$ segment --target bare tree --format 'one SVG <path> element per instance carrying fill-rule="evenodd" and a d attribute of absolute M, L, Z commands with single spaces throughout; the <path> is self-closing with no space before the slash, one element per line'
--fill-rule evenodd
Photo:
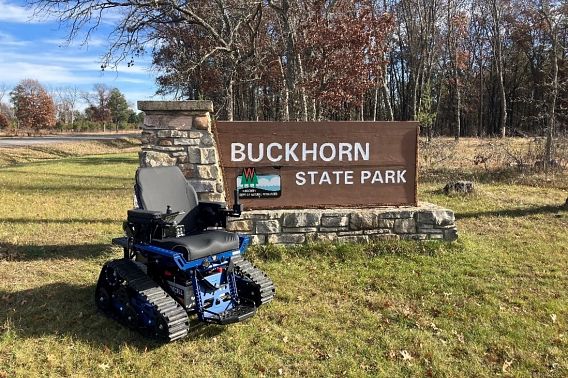
<path fill-rule="evenodd" d="M 2 101 L 5 95 L 9 92 L 9 88 L 8 88 L 7 84 L 3 83 L 0 83 L 0 103 L 2 103 Z"/>
<path fill-rule="evenodd" d="M 488 5 L 491 17 L 491 26 L 492 36 L 491 40 L 493 49 L 493 56 L 498 79 L 500 102 L 500 109 L 499 128 L 501 137 L 506 137 L 507 109 L 507 102 L 505 89 L 504 76 L 503 42 L 503 28 L 502 24 L 503 20 L 503 0 L 488 0 Z"/>
<path fill-rule="evenodd" d="M 541 0 L 539 11 L 546 25 L 545 29 L 551 41 L 550 56 L 551 69 L 550 76 L 550 88 L 547 106 L 548 107 L 545 150 L 544 165 L 545 169 L 548 169 L 553 160 L 554 156 L 553 140 L 555 135 L 556 121 L 556 112 L 557 100 L 559 89 L 559 69 L 558 65 L 560 46 L 559 30 L 566 20 L 566 14 L 560 10 L 551 5 L 550 0 Z"/>
<path fill-rule="evenodd" d="M 94 85 L 93 92 L 83 92 L 81 95 L 85 101 L 90 105 L 86 110 L 86 113 L 90 120 L 95 122 L 99 122 L 103 124 L 103 132 L 106 132 L 106 124 L 112 121 L 109 105 L 109 101 L 111 93 L 111 88 L 110 88 L 104 84 L 99 83 Z"/>

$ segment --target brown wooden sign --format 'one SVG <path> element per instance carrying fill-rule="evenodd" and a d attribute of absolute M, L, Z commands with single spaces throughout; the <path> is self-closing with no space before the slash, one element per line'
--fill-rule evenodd
<path fill-rule="evenodd" d="M 215 130 L 224 177 L 227 198 L 232 198 L 234 189 L 239 187 L 239 196 L 246 209 L 303 208 L 363 207 L 387 205 L 416 205 L 416 193 L 418 122 L 216 122 Z"/>

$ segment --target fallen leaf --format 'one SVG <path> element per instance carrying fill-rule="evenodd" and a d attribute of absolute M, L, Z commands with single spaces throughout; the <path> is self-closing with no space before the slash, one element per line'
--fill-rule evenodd
<path fill-rule="evenodd" d="M 514 360 L 507 361 L 506 359 L 504 363 L 503 362 L 502 371 L 504 373 L 506 373 L 508 368 L 512 365 L 513 361 Z"/>
<path fill-rule="evenodd" d="M 550 316 L 552 320 L 553 323 L 556 323 L 557 318 L 556 314 L 551 314 Z"/>
<path fill-rule="evenodd" d="M 283 341 L 285 343 L 287 343 L 289 339 L 288 338 L 287 336 L 284 336 Z"/>
<path fill-rule="evenodd" d="M 105 371 L 109 368 L 110 368 L 110 365 L 106 363 L 102 363 L 98 365 L 98 367 Z"/>
<path fill-rule="evenodd" d="M 398 353 L 400 353 L 404 361 L 405 360 L 411 360 L 413 358 L 411 354 L 406 350 L 402 350 Z"/>
<path fill-rule="evenodd" d="M 283 369 L 281 368 L 278 369 L 278 374 L 281 375 L 283 375 Z"/>

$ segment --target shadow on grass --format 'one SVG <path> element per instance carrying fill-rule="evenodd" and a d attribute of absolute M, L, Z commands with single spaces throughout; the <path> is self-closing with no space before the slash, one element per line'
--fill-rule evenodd
<path fill-rule="evenodd" d="M 4 329 L 9 328 L 14 332 L 16 337 L 33 338 L 48 336 L 67 336 L 77 340 L 81 340 L 98 347 L 104 347 L 117 351 L 126 345 L 141 351 L 157 348 L 164 344 L 144 337 L 137 332 L 129 329 L 99 312 L 96 308 L 94 301 L 95 285 L 79 286 L 66 283 L 54 283 L 39 287 L 15 292 L 0 291 L 0 326 L 4 323 Z M 216 326 L 203 326 L 192 327 L 186 339 L 195 339 L 212 337 L 222 332 L 223 328 Z"/>
<path fill-rule="evenodd" d="M 34 219 L 26 218 L 5 218 L 1 221 L 6 223 L 25 224 L 43 224 L 47 223 L 56 224 L 64 224 L 81 223 L 86 224 L 95 223 L 114 224 L 118 225 L 122 224 L 123 219 L 112 219 L 108 218 L 100 219 L 70 218 L 60 219 L 54 219 L 32 218 Z"/>
<path fill-rule="evenodd" d="M 130 182 L 134 182 L 134 178 L 125 176 L 110 176 L 94 174 L 95 175 L 85 175 L 69 174 L 65 174 L 50 172 L 41 172 L 41 176 L 50 176 L 67 178 L 74 179 L 78 179 L 82 178 L 89 179 L 94 178 L 108 180 L 112 180 Z M 9 169 L 12 167 L 8 167 L 2 168 L 0 166 L 0 173 L 20 174 L 29 176 L 31 172 Z"/>
<path fill-rule="evenodd" d="M 467 213 L 456 213 L 455 217 L 457 220 L 473 218 L 486 217 L 522 217 L 531 215 L 544 214 L 560 214 L 560 212 L 565 210 L 562 206 L 545 205 L 536 207 L 524 208 L 508 209 L 488 211 L 483 211 Z"/>
<path fill-rule="evenodd" d="M 72 159 L 72 162 L 77 164 L 93 166 L 94 165 L 124 164 L 138 164 L 138 156 L 132 157 L 105 155 L 95 155 L 95 156 L 76 158 Z"/>
<path fill-rule="evenodd" d="M 115 185 L 109 185 L 105 186 L 101 185 L 93 185 L 87 182 L 80 185 L 75 185 L 63 183 L 54 185 L 38 182 L 34 183 L 20 184 L 0 183 L 0 187 L 5 190 L 19 193 L 34 192 L 40 191 L 47 192 L 51 191 L 60 193 L 65 192 L 73 192 L 96 191 L 106 192 L 123 190 L 129 187 L 129 186 L 124 187 Z M 68 195 L 68 193 L 62 194 L 60 196 Z"/>
<path fill-rule="evenodd" d="M 9 243 L 0 242 L 0 261 L 27 261 L 55 259 L 87 259 L 94 258 L 110 254 L 116 251 L 117 247 L 113 247 L 109 240 L 109 244 L 62 245 L 17 245 Z"/>

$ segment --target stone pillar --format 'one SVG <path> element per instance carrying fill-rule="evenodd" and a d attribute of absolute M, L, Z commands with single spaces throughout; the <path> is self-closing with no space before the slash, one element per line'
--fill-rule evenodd
<path fill-rule="evenodd" d="M 213 105 L 211 101 L 138 101 L 138 109 L 145 113 L 144 122 L 142 129 L 142 150 L 139 155 L 141 167 L 171 166 L 175 165 L 179 166 L 186 178 L 196 190 L 200 201 L 225 201 L 224 187 L 219 160 L 213 133 L 211 129 L 211 114 L 213 110 Z"/>

